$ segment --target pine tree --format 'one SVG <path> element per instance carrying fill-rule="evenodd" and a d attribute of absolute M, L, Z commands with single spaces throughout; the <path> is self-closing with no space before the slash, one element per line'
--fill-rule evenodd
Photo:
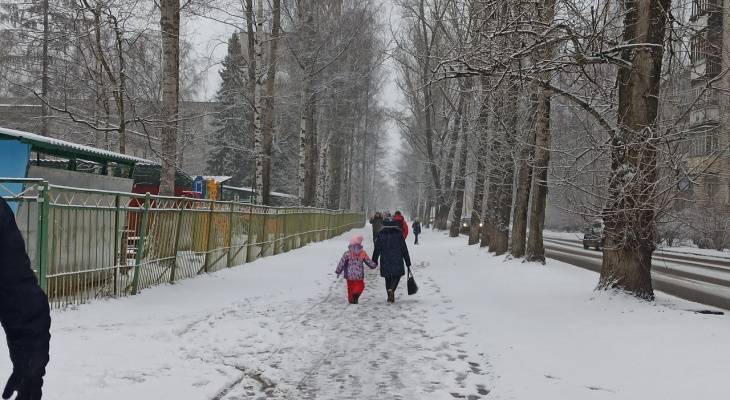
<path fill-rule="evenodd" d="M 252 185 L 254 157 L 248 145 L 254 141 L 248 125 L 250 110 L 250 105 L 246 95 L 246 85 L 247 81 L 246 64 L 238 32 L 234 33 L 228 42 L 228 53 L 223 61 L 220 73 L 222 82 L 216 96 L 219 107 L 219 111 L 215 116 L 213 123 L 215 130 L 210 138 L 210 143 L 213 147 L 207 162 L 210 173 L 217 175 L 225 175 L 233 177 L 231 181 L 232 185 Z"/>

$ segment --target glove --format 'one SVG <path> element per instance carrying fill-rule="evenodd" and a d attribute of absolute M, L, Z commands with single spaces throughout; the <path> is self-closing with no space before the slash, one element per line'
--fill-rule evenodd
<path fill-rule="evenodd" d="M 14 370 L 7 382 L 2 394 L 2 399 L 10 399 L 14 392 L 17 392 L 17 396 L 14 400 L 41 400 L 43 379 L 39 376 L 24 376 Z"/>

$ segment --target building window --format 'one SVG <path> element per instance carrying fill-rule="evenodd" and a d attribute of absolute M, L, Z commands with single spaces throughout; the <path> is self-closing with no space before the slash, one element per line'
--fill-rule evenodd
<path fill-rule="evenodd" d="M 705 138 L 705 155 L 709 155 L 713 153 L 718 149 L 719 145 L 719 139 L 714 129 L 707 132 Z"/>

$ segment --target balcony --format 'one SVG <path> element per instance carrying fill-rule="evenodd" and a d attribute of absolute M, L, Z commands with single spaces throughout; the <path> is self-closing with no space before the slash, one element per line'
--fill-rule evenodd
<path fill-rule="evenodd" d="M 692 0 L 692 12 L 689 20 L 694 22 L 706 15 L 714 13 L 722 13 L 722 0 Z"/>

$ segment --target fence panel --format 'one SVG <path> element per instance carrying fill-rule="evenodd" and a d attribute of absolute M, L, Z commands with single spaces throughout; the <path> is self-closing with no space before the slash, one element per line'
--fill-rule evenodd
<path fill-rule="evenodd" d="M 364 226 L 364 215 L 359 212 L 338 211 L 310 208 L 276 208 L 233 202 L 225 202 L 74 188 L 51 185 L 40 179 L 0 178 L 0 195 L 10 203 L 16 214 L 16 221 L 25 240 L 32 267 L 54 308 L 82 303 L 91 299 L 132 295 L 152 286 L 176 281 L 254 261 L 260 257 L 278 254 Z"/>

